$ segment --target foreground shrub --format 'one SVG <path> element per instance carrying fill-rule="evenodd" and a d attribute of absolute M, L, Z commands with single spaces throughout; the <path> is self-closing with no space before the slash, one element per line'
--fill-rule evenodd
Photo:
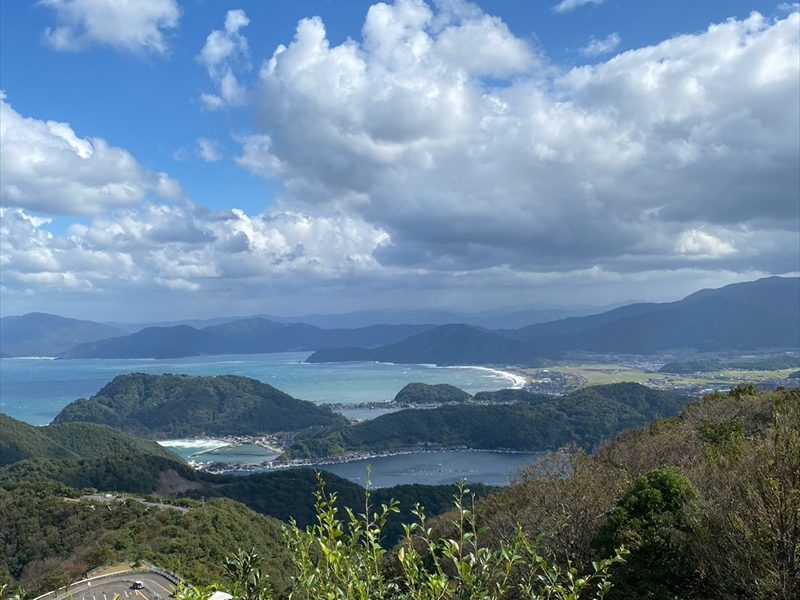
<path fill-rule="evenodd" d="M 470 492 L 461 485 L 455 498 L 454 537 L 435 539 L 422 508 L 418 504 L 414 511 L 417 521 L 404 526 L 405 538 L 392 559 L 395 569 L 386 569 L 390 557 L 381 543 L 382 531 L 390 514 L 398 510 L 396 501 L 385 504 L 373 512 L 367 494 L 363 513 L 357 515 L 346 508 L 346 519 L 339 518 L 335 494 L 327 495 L 322 484 L 316 495 L 317 522 L 304 531 L 294 526 L 287 528 L 286 538 L 296 571 L 290 598 L 301 600 L 375 600 L 386 599 L 409 600 L 498 600 L 510 598 L 530 600 L 588 600 L 604 598 L 612 587 L 610 571 L 613 564 L 622 562 L 627 551 L 622 547 L 615 551 L 613 557 L 593 564 L 592 570 L 583 576 L 570 566 L 565 569 L 550 563 L 537 553 L 536 547 L 521 531 L 494 550 L 481 545 L 481 531 L 477 528 L 473 502 L 464 503 Z"/>

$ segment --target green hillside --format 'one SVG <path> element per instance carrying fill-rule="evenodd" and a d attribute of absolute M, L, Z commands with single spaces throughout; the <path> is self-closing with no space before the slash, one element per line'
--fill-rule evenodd
<path fill-rule="evenodd" d="M 435 446 L 463 446 L 479 449 L 503 449 L 533 451 L 554 450 L 566 444 L 576 444 L 586 447 L 592 447 L 625 429 L 640 426 L 657 417 L 675 415 L 686 403 L 687 399 L 677 394 L 655 390 L 632 382 L 585 388 L 561 397 L 544 399 L 534 404 L 526 402 L 500 405 L 465 405 L 443 406 L 429 410 L 406 409 L 353 425 L 299 435 L 285 453 L 292 458 L 316 458 L 339 455 L 349 451 L 368 452 L 407 448 Z"/>
<path fill-rule="evenodd" d="M 284 592 L 289 581 L 288 551 L 283 544 L 281 523 L 272 518 L 257 514 L 238 503 L 223 499 L 196 504 L 186 514 L 173 510 L 152 510 L 136 502 L 114 502 L 98 507 L 87 501 L 68 501 L 64 498 L 77 498 L 77 491 L 47 483 L 27 483 L 13 488 L 0 487 L 0 527 L 4 546 L 0 558 L 0 584 L 22 585 L 32 595 L 51 590 L 81 577 L 91 568 L 120 561 L 145 560 L 176 572 L 196 584 L 229 581 L 223 567 L 224 558 L 243 545 L 256 550 L 263 559 L 263 567 L 276 591 Z"/>
<path fill-rule="evenodd" d="M 91 398 L 78 400 L 65 407 L 54 419 L 54 423 L 87 422 L 104 424 L 132 434 L 150 438 L 167 438 L 212 435 L 255 435 L 280 431 L 291 431 L 313 426 L 330 426 L 345 423 L 346 419 L 326 408 L 294 398 L 268 385 L 253 379 L 236 376 L 201 377 L 197 376 L 129 374 L 118 376 Z"/>
<path fill-rule="evenodd" d="M 400 390 L 396 395 L 394 399 L 394 403 L 405 405 L 428 404 L 461 403 L 471 399 L 470 394 L 454 386 L 447 384 L 439 384 L 409 383 Z"/>
<path fill-rule="evenodd" d="M 7 465 L 29 458 L 38 457 L 59 459 L 78 456 L 46 435 L 44 428 L 37 428 L 0 413 L 0 467 Z"/>

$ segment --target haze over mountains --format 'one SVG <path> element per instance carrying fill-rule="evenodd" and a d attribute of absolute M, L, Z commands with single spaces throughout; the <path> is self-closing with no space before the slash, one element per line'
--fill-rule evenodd
<path fill-rule="evenodd" d="M 422 324 L 441 325 L 455 323 L 462 323 L 490 329 L 513 328 L 570 317 L 588 315 L 615 308 L 621 304 L 610 305 L 531 308 L 507 307 L 477 312 L 462 312 L 440 309 L 409 309 L 397 310 L 381 309 L 365 310 L 328 314 L 308 314 L 291 317 L 267 314 L 221 317 L 202 319 L 185 319 L 148 323 L 110 322 L 106 324 L 130 333 L 134 333 L 150 327 L 170 327 L 180 325 L 186 325 L 199 329 L 219 325 L 237 320 L 259 318 L 281 324 L 302 323 L 326 329 L 349 328 L 361 328 L 379 324 L 401 325 L 408 324 Z"/>
<path fill-rule="evenodd" d="M 468 324 L 382 324 L 363 327 L 326 329 L 306 323 L 283 323 L 256 316 L 197 327 L 185 324 L 148 328 L 126 335 L 123 330 L 102 324 L 34 313 L 18 317 L 4 317 L 0 322 L 0 348 L 7 355 L 57 355 L 62 358 L 170 358 L 201 355 L 262 353 L 290 351 L 313 351 L 309 362 L 376 361 L 404 363 L 467 364 L 533 364 L 574 351 L 645 354 L 674 349 L 709 351 L 800 347 L 800 278 L 771 277 L 710 290 L 701 290 L 677 302 L 632 304 L 593 315 L 566 318 L 514 328 L 492 330 Z"/>

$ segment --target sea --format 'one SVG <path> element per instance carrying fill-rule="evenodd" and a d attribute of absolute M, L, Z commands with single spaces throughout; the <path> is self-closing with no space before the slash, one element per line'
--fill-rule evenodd
<path fill-rule="evenodd" d="M 56 360 L 41 357 L 0 359 L 0 412 L 34 425 L 47 425 L 65 405 L 76 399 L 91 396 L 117 375 L 127 373 L 210 375 L 232 374 L 250 377 L 269 384 L 295 397 L 321 404 L 360 404 L 390 400 L 405 385 L 412 382 L 451 384 L 470 393 L 518 386 L 522 383 L 519 377 L 501 370 L 471 367 L 440 367 L 432 365 L 403 365 L 367 362 L 349 363 L 306 363 L 307 352 L 211 356 L 172 359 L 90 359 Z M 469 481 L 498 485 L 507 484 L 518 469 L 539 456 L 533 453 L 511 453 L 456 450 L 444 452 L 426 452 L 372 458 L 319 467 L 364 484 L 368 465 L 372 466 L 371 481 L 374 487 L 413 483 L 452 483 L 465 478 Z M 220 440 L 164 440 L 160 442 L 185 460 L 200 463 L 212 461 L 251 465 L 276 458 L 274 454 L 259 446 L 231 446 Z M 384 414 L 384 409 L 344 408 L 341 412 L 350 418 L 365 419 Z"/>

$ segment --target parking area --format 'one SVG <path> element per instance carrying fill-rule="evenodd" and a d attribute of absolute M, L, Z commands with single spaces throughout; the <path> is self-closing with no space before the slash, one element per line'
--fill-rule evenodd
<path fill-rule="evenodd" d="M 171 597 L 173 584 L 164 576 L 150 572 L 128 572 L 77 583 L 72 585 L 67 589 L 61 589 L 56 592 L 41 599 L 42 600 L 116 600 L 166 600 Z M 134 585 L 137 581 L 141 582 L 141 588 L 135 589 Z"/>

